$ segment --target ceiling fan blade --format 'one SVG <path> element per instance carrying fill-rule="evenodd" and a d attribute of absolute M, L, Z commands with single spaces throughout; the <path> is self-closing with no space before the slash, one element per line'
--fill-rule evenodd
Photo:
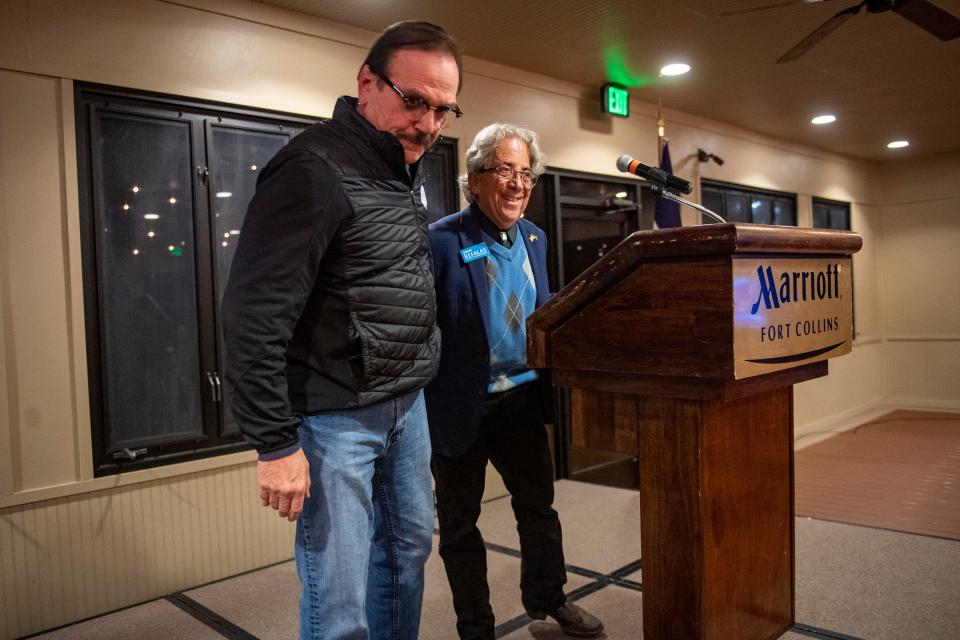
<path fill-rule="evenodd" d="M 807 4 L 816 3 L 829 0 L 781 0 L 781 1 L 753 7 L 726 11 L 722 11 L 717 14 L 720 17 L 726 17 L 736 15 L 758 12 L 776 8 L 800 4 Z"/>
<path fill-rule="evenodd" d="M 865 0 L 857 5 L 841 11 L 836 14 L 807 36 L 791 49 L 779 58 L 776 62 L 781 63 L 789 62 L 800 57 L 850 18 L 859 13 L 866 4 Z"/>
<path fill-rule="evenodd" d="M 948 41 L 960 37 L 960 19 L 926 0 L 904 0 L 895 3 L 894 12 L 921 28 L 944 41 Z"/>

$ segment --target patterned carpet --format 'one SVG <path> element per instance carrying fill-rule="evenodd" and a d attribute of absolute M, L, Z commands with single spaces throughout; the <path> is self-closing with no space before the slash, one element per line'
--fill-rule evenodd
<path fill-rule="evenodd" d="M 797 452 L 795 462 L 796 494 L 796 515 L 960 540 L 960 414 L 900 410 L 886 415 Z"/>

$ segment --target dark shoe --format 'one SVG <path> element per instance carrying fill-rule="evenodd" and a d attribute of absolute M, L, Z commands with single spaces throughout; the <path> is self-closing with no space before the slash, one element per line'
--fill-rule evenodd
<path fill-rule="evenodd" d="M 548 615 L 558 622 L 564 634 L 579 638 L 592 638 L 597 636 L 603 631 L 603 625 L 600 620 L 571 602 L 568 602 Z"/>

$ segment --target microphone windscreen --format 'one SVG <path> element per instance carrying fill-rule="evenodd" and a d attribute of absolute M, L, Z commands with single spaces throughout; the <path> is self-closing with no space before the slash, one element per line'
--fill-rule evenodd
<path fill-rule="evenodd" d="M 617 169 L 622 172 L 629 172 L 629 166 L 633 159 L 631 156 L 625 154 L 619 157 L 616 163 Z"/>

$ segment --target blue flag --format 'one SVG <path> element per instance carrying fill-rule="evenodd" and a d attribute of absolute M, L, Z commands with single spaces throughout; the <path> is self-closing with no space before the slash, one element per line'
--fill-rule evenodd
<path fill-rule="evenodd" d="M 655 223 L 657 228 L 662 228 L 677 227 L 681 226 L 680 207 L 678 203 L 659 197 L 656 202 L 655 215 Z M 672 165 L 668 147 L 668 143 L 664 143 L 660 164 L 660 168 L 668 173 L 672 173 Z"/>

